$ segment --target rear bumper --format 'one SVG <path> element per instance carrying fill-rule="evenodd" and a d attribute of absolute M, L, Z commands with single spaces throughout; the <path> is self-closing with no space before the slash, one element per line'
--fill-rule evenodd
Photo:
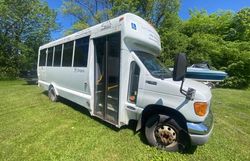
<path fill-rule="evenodd" d="M 212 132 L 213 128 L 213 116 L 211 111 L 209 111 L 209 113 L 204 121 L 205 122 L 197 123 L 187 122 L 188 131 L 191 139 L 191 144 L 194 145 L 201 145 L 205 144 L 208 140 Z"/>

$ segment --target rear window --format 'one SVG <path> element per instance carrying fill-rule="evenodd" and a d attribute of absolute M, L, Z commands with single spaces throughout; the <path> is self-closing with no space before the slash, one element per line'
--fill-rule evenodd
<path fill-rule="evenodd" d="M 40 50 L 40 55 L 39 62 L 39 66 L 45 66 L 46 64 L 46 49 L 42 49 L 44 50 Z"/>

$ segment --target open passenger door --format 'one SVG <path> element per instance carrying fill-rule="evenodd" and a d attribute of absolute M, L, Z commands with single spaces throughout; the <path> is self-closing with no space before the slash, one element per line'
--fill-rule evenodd
<path fill-rule="evenodd" d="M 102 119 L 115 125 L 119 124 L 118 123 L 119 105 L 119 86 L 120 80 L 120 56 L 121 36 L 120 32 L 94 39 L 95 53 L 95 87 L 94 91 L 95 93 L 95 97 L 94 95 L 95 101 L 94 114 L 98 117 Z"/>

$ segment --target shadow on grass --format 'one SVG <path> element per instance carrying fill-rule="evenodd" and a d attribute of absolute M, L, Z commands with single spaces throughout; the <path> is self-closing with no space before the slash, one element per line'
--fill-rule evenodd
<path fill-rule="evenodd" d="M 140 137 L 141 142 L 147 145 L 148 145 L 147 139 L 146 138 L 144 134 L 145 133 L 145 129 L 143 127 L 141 130 L 137 131 L 135 130 L 137 125 L 137 121 L 135 120 L 130 120 L 128 125 L 125 125 L 120 128 L 118 128 L 111 124 L 99 118 L 94 116 L 94 117 L 91 116 L 87 108 L 84 107 L 69 100 L 61 97 L 59 97 L 59 102 L 60 102 L 66 105 L 74 110 L 79 112 L 87 116 L 91 119 L 92 119 L 105 126 L 114 131 L 119 132 L 119 131 L 124 129 L 128 129 L 134 132 L 135 136 L 138 132 L 139 139 Z M 197 147 L 198 146 L 191 146 L 187 149 L 183 150 L 182 149 L 180 153 L 183 154 L 193 154 L 195 151 Z M 49 92 L 45 91 L 41 93 L 47 96 Z"/>
<path fill-rule="evenodd" d="M 21 84 L 24 85 L 37 85 L 38 84 L 38 80 L 35 78 L 20 78 L 20 80 L 22 80 L 26 83 Z"/>
<path fill-rule="evenodd" d="M 194 154 L 195 150 L 196 152 L 197 146 L 190 146 L 190 147 L 181 153 L 186 154 L 191 154 L 189 155 Z"/>
<path fill-rule="evenodd" d="M 104 125 L 114 131 L 118 132 L 123 129 L 129 129 L 135 131 L 136 125 L 136 123 L 135 122 L 129 123 L 129 125 L 122 126 L 121 128 L 117 128 L 117 127 L 97 117 L 93 116 L 91 116 L 88 109 L 80 105 L 69 100 L 62 97 L 59 97 L 58 103 L 59 102 L 60 102 L 66 105 L 74 110 L 79 112 L 89 117 L 89 118 L 94 120 L 103 125 Z M 47 96 L 48 96 L 48 91 L 43 91 L 42 94 L 43 94 Z"/>

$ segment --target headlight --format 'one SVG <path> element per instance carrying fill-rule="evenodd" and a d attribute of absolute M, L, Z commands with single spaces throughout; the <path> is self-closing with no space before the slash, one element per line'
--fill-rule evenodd
<path fill-rule="evenodd" d="M 208 104 L 205 102 L 195 102 L 194 104 L 194 108 L 196 115 L 200 116 L 204 116 L 206 113 Z"/>

